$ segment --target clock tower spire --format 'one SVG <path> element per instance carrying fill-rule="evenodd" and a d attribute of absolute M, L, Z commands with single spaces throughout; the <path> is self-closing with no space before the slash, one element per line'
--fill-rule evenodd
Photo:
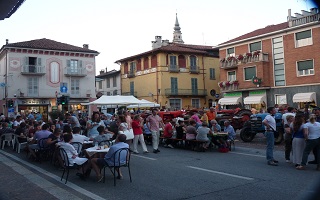
<path fill-rule="evenodd" d="M 179 25 L 177 14 L 176 12 L 176 19 L 174 28 L 173 37 L 173 43 L 184 43 L 182 39 L 182 34 L 180 30 L 181 29 Z"/>

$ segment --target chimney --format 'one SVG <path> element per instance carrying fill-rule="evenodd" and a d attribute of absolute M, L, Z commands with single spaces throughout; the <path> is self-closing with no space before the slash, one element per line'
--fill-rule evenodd
<path fill-rule="evenodd" d="M 107 66 L 105 69 L 105 72 L 109 72 L 107 70 Z"/>
<path fill-rule="evenodd" d="M 7 38 L 6 40 L 6 45 L 10 44 L 9 43 L 9 40 Z"/>
<path fill-rule="evenodd" d="M 104 70 L 100 70 L 100 75 L 103 74 L 104 74 Z"/>
<path fill-rule="evenodd" d="M 83 44 L 83 48 L 88 49 L 89 49 L 89 45 L 87 44 Z"/>
<path fill-rule="evenodd" d="M 312 14 L 317 14 L 318 12 L 318 8 L 314 7 L 316 8 L 311 8 L 310 11 Z"/>
<path fill-rule="evenodd" d="M 288 14 L 287 21 L 291 21 L 291 9 L 288 9 Z"/>

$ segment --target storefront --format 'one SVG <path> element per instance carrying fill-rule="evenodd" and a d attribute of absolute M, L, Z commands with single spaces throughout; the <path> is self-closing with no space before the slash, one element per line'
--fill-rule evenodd
<path fill-rule="evenodd" d="M 253 109 L 260 110 L 262 107 L 262 109 L 266 109 L 267 108 L 267 104 L 266 91 L 264 90 L 258 90 L 256 91 L 249 91 L 249 96 L 245 97 L 244 100 L 245 108 L 250 109 L 255 108 Z"/>
<path fill-rule="evenodd" d="M 50 104 L 50 100 L 48 99 L 18 99 L 16 100 L 17 106 L 18 111 L 21 115 L 25 115 L 27 117 L 29 113 L 33 112 L 36 113 L 40 113 L 42 116 L 43 121 L 48 121 L 48 113 Z"/>
<path fill-rule="evenodd" d="M 242 93 L 240 92 L 235 92 L 233 93 L 225 93 L 223 98 L 219 99 L 218 103 L 222 108 L 223 109 L 234 109 L 240 107 L 241 109 L 242 105 Z"/>
<path fill-rule="evenodd" d="M 294 94 L 292 99 L 294 103 L 298 103 L 298 108 L 302 109 L 303 108 L 304 108 L 307 103 L 310 105 L 315 105 L 317 101 L 316 100 L 316 93 L 314 92 L 309 92 L 307 93 L 298 93 Z"/>

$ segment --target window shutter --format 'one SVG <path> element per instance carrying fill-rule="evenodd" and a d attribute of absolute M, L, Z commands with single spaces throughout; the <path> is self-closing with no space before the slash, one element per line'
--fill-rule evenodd
<path fill-rule="evenodd" d="M 29 61 L 28 63 L 29 60 L 29 57 L 25 57 L 25 65 L 28 66 L 29 65 Z"/>
<path fill-rule="evenodd" d="M 71 62 L 70 60 L 67 60 L 67 67 L 70 68 Z"/>
<path fill-rule="evenodd" d="M 304 70 L 313 69 L 313 61 L 311 60 L 307 60 L 309 61 L 304 61 L 298 62 L 298 70 L 300 71 Z"/>
<path fill-rule="evenodd" d="M 41 66 L 41 58 L 37 58 L 37 65 L 40 66 Z"/>
<path fill-rule="evenodd" d="M 79 68 L 82 68 L 82 60 L 79 60 Z"/>

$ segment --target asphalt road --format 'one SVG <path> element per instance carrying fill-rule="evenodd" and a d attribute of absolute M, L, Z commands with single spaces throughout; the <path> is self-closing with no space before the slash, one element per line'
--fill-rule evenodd
<path fill-rule="evenodd" d="M 39 163 L 28 160 L 24 152 L 18 154 L 8 147 L 0 151 L 1 178 L 0 183 L 0 199 L 109 199 L 193 199 L 197 200 L 214 199 L 226 199 L 230 200 L 237 199 L 255 200 L 274 199 L 284 200 L 303 199 L 307 195 L 319 190 L 313 188 L 315 181 L 320 180 L 320 172 L 315 170 L 316 165 L 309 165 L 306 171 L 297 171 L 292 164 L 285 163 L 282 145 L 276 147 L 275 156 L 280 162 L 279 166 L 268 166 L 265 157 L 265 140 L 262 136 L 257 138 L 251 143 L 244 143 L 237 141 L 235 150 L 228 153 L 220 153 L 215 149 L 205 152 L 198 152 L 182 149 L 176 149 L 160 148 L 161 152 L 157 154 L 150 153 L 146 154 L 132 155 L 131 161 L 132 183 L 130 183 L 127 170 L 123 168 L 124 180 L 117 180 L 117 186 L 113 187 L 113 178 L 108 170 L 105 183 L 97 183 L 93 172 L 88 180 L 84 181 L 75 176 L 75 170 L 70 173 L 69 181 L 66 185 L 60 181 L 61 172 L 47 162 Z M 309 155 L 310 159 L 313 159 L 313 155 Z M 147 147 L 151 150 L 151 146 Z"/>

